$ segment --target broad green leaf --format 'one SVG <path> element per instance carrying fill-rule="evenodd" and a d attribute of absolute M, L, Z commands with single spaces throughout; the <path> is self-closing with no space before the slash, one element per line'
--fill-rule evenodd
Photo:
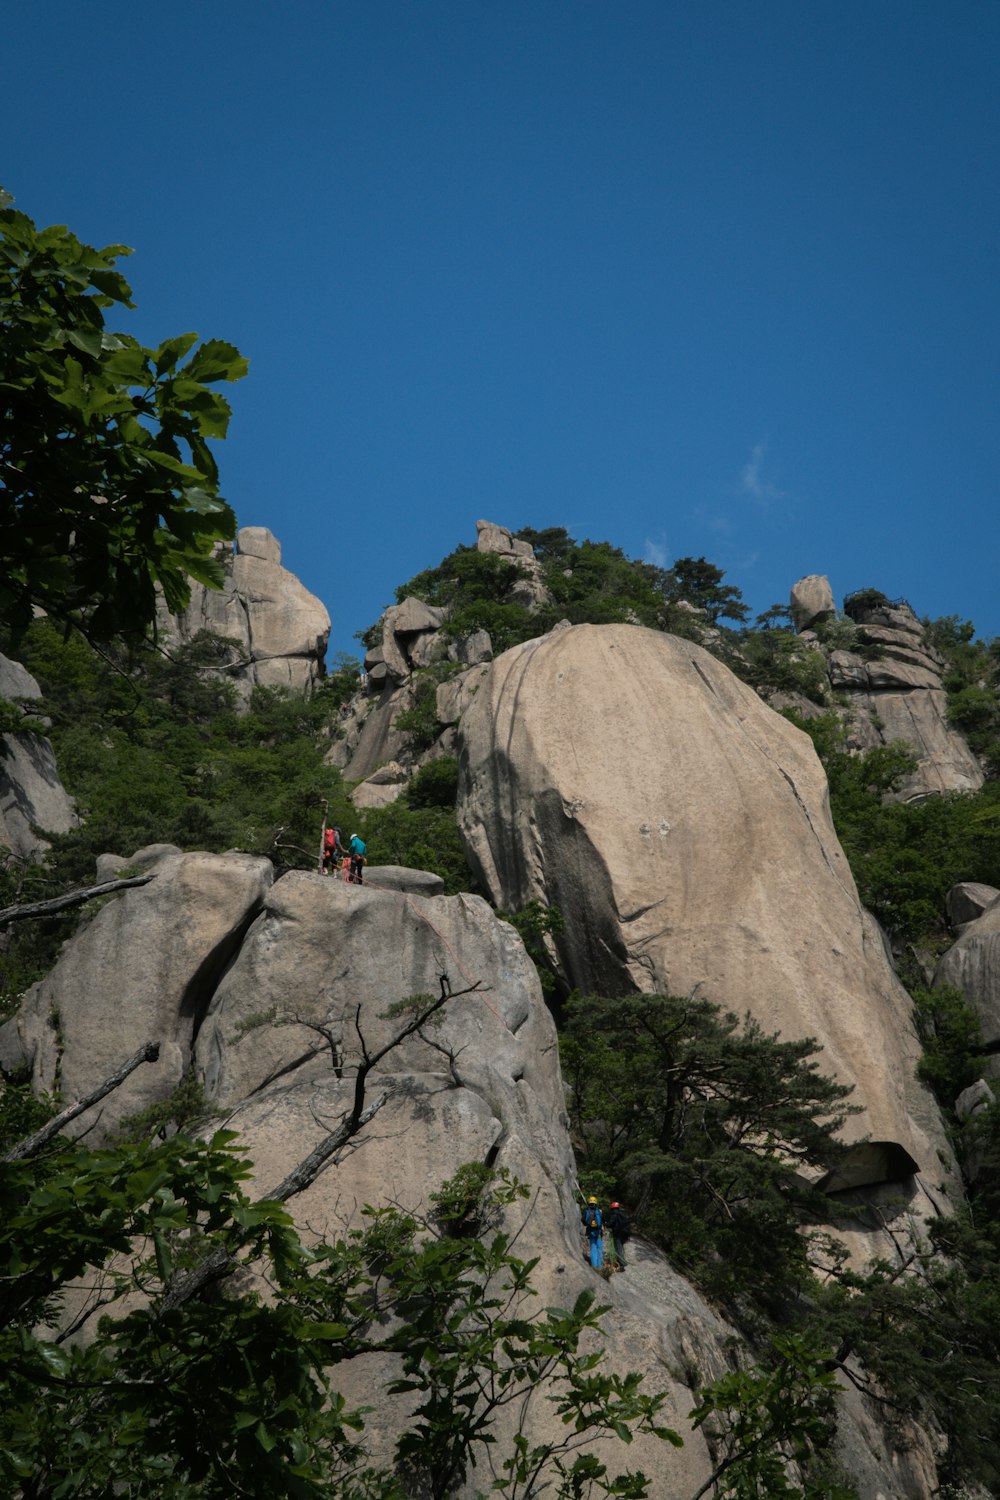
<path fill-rule="evenodd" d="M 99 358 L 102 351 L 102 334 L 94 330 L 73 329 L 67 333 L 67 341 L 73 344 L 77 348 L 95 358 Z"/>
<path fill-rule="evenodd" d="M 243 378 L 248 371 L 249 363 L 233 345 L 219 340 L 210 340 L 200 346 L 183 369 L 183 374 L 190 379 L 204 383 L 210 383 L 220 380 L 233 381 Z"/>
<path fill-rule="evenodd" d="M 156 374 L 160 376 L 173 370 L 177 364 L 197 342 L 199 336 L 195 333 L 186 333 L 167 340 L 160 344 L 155 353 L 155 364 Z"/>

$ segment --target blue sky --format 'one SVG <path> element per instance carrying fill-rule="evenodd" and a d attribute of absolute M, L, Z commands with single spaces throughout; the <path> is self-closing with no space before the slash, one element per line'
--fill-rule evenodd
<path fill-rule="evenodd" d="M 1000 635 L 1000 412 L 1000 5 L 993 0 L 340 0 L 176 0 L 156 6 L 109 0 L 32 0 L 5 12 L 5 139 L 0 180 L 37 222 L 66 222 L 87 241 L 129 243 L 138 335 L 150 342 L 190 329 L 238 343 L 252 368 L 233 393 L 234 423 L 220 454 L 224 490 L 244 524 L 268 525 L 282 541 L 285 562 L 331 609 L 334 649 L 348 649 L 408 577 L 475 535 L 475 519 L 566 529 L 666 565 L 680 555 L 706 555 L 763 612 L 807 572 L 828 573 L 836 596 L 869 585 L 909 598 L 920 614 L 961 613 L 986 637 Z"/>

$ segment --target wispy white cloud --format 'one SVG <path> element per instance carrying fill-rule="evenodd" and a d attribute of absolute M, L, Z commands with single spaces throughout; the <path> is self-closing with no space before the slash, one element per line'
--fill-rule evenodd
<path fill-rule="evenodd" d="M 665 568 L 670 560 L 670 556 L 666 543 L 665 536 L 662 532 L 658 541 L 647 537 L 644 543 L 645 550 L 643 560 L 647 563 L 659 568 Z"/>
<path fill-rule="evenodd" d="M 768 450 L 768 440 L 762 440 L 754 445 L 749 459 L 741 471 L 740 487 L 743 493 L 765 505 L 771 502 L 788 498 L 786 493 L 765 475 L 765 462 Z"/>
<path fill-rule="evenodd" d="M 704 505 L 698 505 L 693 512 L 694 518 L 702 525 L 711 531 L 721 535 L 728 535 L 732 530 L 732 520 L 730 516 L 720 511 L 713 510 Z"/>

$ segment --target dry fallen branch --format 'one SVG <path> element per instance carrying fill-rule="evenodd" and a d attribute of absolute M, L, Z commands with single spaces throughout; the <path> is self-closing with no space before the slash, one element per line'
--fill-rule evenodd
<path fill-rule="evenodd" d="M 0 926 L 14 921 L 51 915 L 84 903 L 90 899 L 126 889 L 144 885 L 157 877 L 151 872 L 139 876 L 105 882 L 92 887 L 80 889 L 45 901 L 11 906 L 0 910 Z"/>
<path fill-rule="evenodd" d="M 93 1091 L 77 1102 L 63 1110 L 38 1131 L 12 1146 L 2 1159 L 6 1162 L 28 1159 L 34 1156 L 70 1122 L 119 1087 L 134 1070 L 145 1062 L 154 1062 L 158 1059 L 160 1047 L 158 1042 L 147 1042 L 120 1068 Z"/>

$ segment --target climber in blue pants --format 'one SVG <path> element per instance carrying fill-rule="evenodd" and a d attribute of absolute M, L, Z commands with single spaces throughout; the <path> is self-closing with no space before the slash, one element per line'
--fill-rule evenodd
<path fill-rule="evenodd" d="M 591 1196 L 582 1210 L 582 1221 L 588 1237 L 590 1264 L 595 1269 L 600 1269 L 603 1265 L 603 1221 L 596 1197 Z"/>

